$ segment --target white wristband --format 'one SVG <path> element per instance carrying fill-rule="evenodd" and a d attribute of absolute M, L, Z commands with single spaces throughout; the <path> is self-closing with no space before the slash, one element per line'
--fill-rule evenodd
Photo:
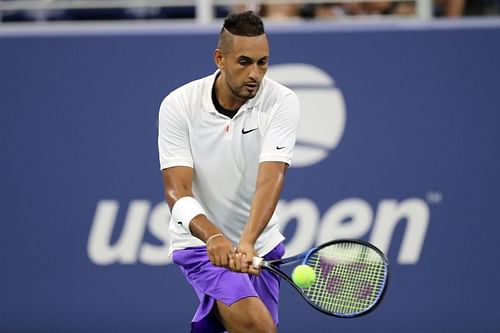
<path fill-rule="evenodd" d="M 190 230 L 189 225 L 194 218 L 199 215 L 206 215 L 205 211 L 200 204 L 195 198 L 188 196 L 181 198 L 175 202 L 172 211 L 172 217 L 175 223 L 180 224 L 187 232 L 191 234 Z"/>

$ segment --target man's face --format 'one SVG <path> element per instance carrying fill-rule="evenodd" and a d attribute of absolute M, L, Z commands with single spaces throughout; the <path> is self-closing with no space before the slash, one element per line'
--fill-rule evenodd
<path fill-rule="evenodd" d="M 253 37 L 237 36 L 233 36 L 232 47 L 223 56 L 223 65 L 221 69 L 225 81 L 229 89 L 234 96 L 241 99 L 246 100 L 254 97 L 258 91 L 263 78 L 267 71 L 269 56 L 269 47 L 266 35 L 262 35 Z"/>

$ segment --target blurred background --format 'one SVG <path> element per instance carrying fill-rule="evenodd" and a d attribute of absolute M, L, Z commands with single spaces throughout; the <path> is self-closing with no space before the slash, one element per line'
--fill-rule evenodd
<path fill-rule="evenodd" d="M 500 0 L 384 1 L 304 1 L 22 0 L 1 0 L 0 5 L 0 325 L 1 332 L 187 332 L 198 303 L 195 294 L 167 255 L 169 210 L 164 201 L 157 151 L 157 112 L 162 99 L 179 85 L 215 72 L 213 53 L 224 15 L 233 10 L 254 9 L 264 17 L 271 48 L 269 76 L 295 90 L 301 102 L 302 114 L 294 159 L 278 209 L 289 256 L 315 245 L 335 238 L 357 238 L 373 242 L 388 255 L 391 265 L 391 278 L 386 297 L 377 309 L 365 317 L 347 320 L 329 317 L 313 310 L 286 283 L 281 287 L 280 332 L 412 332 L 489 333 L 498 332 L 500 235 L 498 212 L 500 196 L 500 159 L 497 146 L 500 141 Z"/>
<path fill-rule="evenodd" d="M 422 19 L 450 17 L 475 17 L 496 16 L 500 15 L 500 0 L 437 0 L 357 1 L 353 0 L 333 1 L 292 1 L 276 0 L 272 1 L 200 0 L 68 0 L 1 0 L 0 5 L 1 21 L 6 22 L 61 21 L 124 20 L 167 20 L 195 19 L 199 22 L 208 22 L 216 18 L 224 17 L 229 11 L 248 9 L 254 10 L 264 17 L 279 20 L 322 20 L 363 19 L 370 17 L 396 18 L 401 17 L 409 18 L 414 17 Z"/>

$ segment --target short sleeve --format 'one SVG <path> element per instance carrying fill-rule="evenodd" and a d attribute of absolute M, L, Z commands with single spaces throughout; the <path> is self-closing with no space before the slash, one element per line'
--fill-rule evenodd
<path fill-rule="evenodd" d="M 163 169 L 175 166 L 184 166 L 193 167 L 193 162 L 189 141 L 189 130 L 187 116 L 181 106 L 172 95 L 168 95 L 163 101 L 160 107 L 159 113 L 158 132 L 158 144 L 160 168 Z"/>
<path fill-rule="evenodd" d="M 272 115 L 265 134 L 259 161 L 261 162 L 268 161 L 274 161 L 283 162 L 291 165 L 296 140 L 296 136 L 300 115 L 300 108 L 299 101 L 295 93 L 290 91 L 278 102 Z"/>

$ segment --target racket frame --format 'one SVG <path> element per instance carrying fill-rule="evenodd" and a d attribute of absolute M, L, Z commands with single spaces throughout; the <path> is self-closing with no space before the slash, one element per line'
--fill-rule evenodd
<path fill-rule="evenodd" d="M 296 255 L 286 258 L 267 261 L 262 261 L 260 267 L 268 270 L 278 275 L 292 285 L 293 288 L 305 299 L 307 303 L 315 309 L 325 314 L 336 317 L 343 318 L 353 318 L 368 314 L 378 306 L 385 295 L 389 281 L 389 262 L 386 256 L 382 251 L 372 244 L 363 240 L 351 239 L 337 239 L 322 244 Z M 377 299 L 364 311 L 344 315 L 330 312 L 319 307 L 308 299 L 301 288 L 296 285 L 288 274 L 282 271 L 278 266 L 285 265 L 295 262 L 300 262 L 305 265 L 311 254 L 316 252 L 327 246 L 333 245 L 341 243 L 353 243 L 363 245 L 368 247 L 375 251 L 384 261 L 386 269 L 385 268 L 384 284 L 382 285 L 380 293 Z"/>

